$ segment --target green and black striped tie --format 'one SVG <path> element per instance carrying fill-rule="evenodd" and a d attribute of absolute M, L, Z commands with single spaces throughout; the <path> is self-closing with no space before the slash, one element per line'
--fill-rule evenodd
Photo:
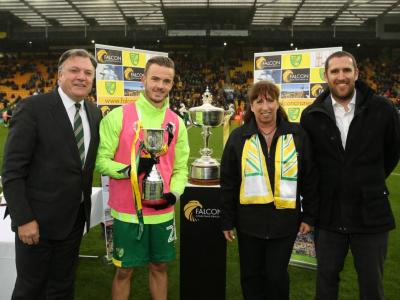
<path fill-rule="evenodd" d="M 75 103 L 76 110 L 74 118 L 74 133 L 77 144 L 78 149 L 82 165 L 83 166 L 84 165 L 85 155 L 84 134 L 81 116 L 80 115 L 79 113 L 81 105 L 80 103 Z"/>

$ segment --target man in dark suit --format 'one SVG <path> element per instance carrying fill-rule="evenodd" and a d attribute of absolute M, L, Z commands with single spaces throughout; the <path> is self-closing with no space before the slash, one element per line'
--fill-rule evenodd
<path fill-rule="evenodd" d="M 79 248 L 85 222 L 88 230 L 90 219 L 92 178 L 99 138 L 98 131 L 101 114 L 95 105 L 84 99 L 91 91 L 95 74 L 96 62 L 93 56 L 84 49 L 72 49 L 63 53 L 59 60 L 58 71 L 58 87 L 52 92 L 27 98 L 19 104 L 11 123 L 7 142 L 5 146 L 2 178 L 5 196 L 12 220 L 12 228 L 15 232 L 15 243 L 17 279 L 11 299 L 72 299 L 75 273 L 78 261 Z"/>
<path fill-rule="evenodd" d="M 316 229 L 316 252 L 318 264 L 316 292 L 316 300 L 338 300 L 339 276 L 349 249 L 353 255 L 355 269 L 357 273 L 361 300 L 384 300 L 383 281 L 383 269 L 387 250 L 388 232 L 395 227 L 394 219 L 389 202 L 389 194 L 385 181 L 397 165 L 400 153 L 400 126 L 397 112 L 392 104 L 385 98 L 375 94 L 371 88 L 357 78 L 359 73 L 355 58 L 348 52 L 340 51 L 334 53 L 327 58 L 325 65 L 325 78 L 329 87 L 304 111 L 301 118 L 301 124 L 308 133 L 313 147 L 313 151 L 319 174 L 319 188 L 320 208 Z"/>

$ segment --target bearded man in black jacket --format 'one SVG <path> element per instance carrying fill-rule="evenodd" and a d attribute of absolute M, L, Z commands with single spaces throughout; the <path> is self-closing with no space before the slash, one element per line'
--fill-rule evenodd
<path fill-rule="evenodd" d="M 341 50 L 328 57 L 325 64 L 325 78 L 329 87 L 302 113 L 301 124 L 308 133 L 313 147 L 313 151 L 319 173 L 319 193 L 320 203 L 319 218 L 317 222 L 316 243 L 318 266 L 316 292 L 316 299 L 330 300 L 338 298 L 339 274 L 342 270 L 345 258 L 350 247 L 354 258 L 354 263 L 358 276 L 360 299 L 384 299 L 383 284 L 383 268 L 387 250 L 388 231 L 395 227 L 394 220 L 388 197 L 389 193 L 385 181 L 399 162 L 400 130 L 398 115 L 393 105 L 386 99 L 377 95 L 364 83 L 358 80 L 359 73 L 355 59 L 352 54 Z"/>

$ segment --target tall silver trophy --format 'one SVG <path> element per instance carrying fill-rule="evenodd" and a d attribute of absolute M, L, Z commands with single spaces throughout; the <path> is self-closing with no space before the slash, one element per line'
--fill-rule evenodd
<path fill-rule="evenodd" d="M 145 177 L 142 184 L 142 202 L 143 206 L 156 206 L 161 205 L 166 203 L 165 199 L 162 198 L 164 189 L 164 183 L 162 178 L 157 168 L 157 164 L 154 164 L 151 170 Z M 157 162 L 160 155 L 162 154 L 165 147 L 164 138 L 165 129 L 143 129 L 144 145 L 146 151 L 150 154 L 152 158 L 157 158 Z"/>
<path fill-rule="evenodd" d="M 211 104 L 212 100 L 212 96 L 207 86 L 206 92 L 202 96 L 203 105 L 189 109 L 189 114 L 192 124 L 198 127 L 202 127 L 202 133 L 204 146 L 200 151 L 201 157 L 195 160 L 190 167 L 190 171 L 189 182 L 193 184 L 202 185 L 215 185 L 219 184 L 220 163 L 215 159 L 211 157 L 213 151 L 209 147 L 209 139 L 211 134 L 212 134 L 210 129 L 222 125 L 224 121 L 224 117 L 226 113 L 224 109 L 216 107 Z"/>

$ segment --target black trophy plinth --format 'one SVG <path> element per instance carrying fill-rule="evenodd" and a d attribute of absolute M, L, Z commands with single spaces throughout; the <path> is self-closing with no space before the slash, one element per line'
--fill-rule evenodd
<path fill-rule="evenodd" d="M 188 185 L 181 199 L 180 222 L 180 300 L 225 300 L 226 269 L 226 241 L 223 235 L 220 225 L 220 191 L 219 186 L 198 186 Z"/>

